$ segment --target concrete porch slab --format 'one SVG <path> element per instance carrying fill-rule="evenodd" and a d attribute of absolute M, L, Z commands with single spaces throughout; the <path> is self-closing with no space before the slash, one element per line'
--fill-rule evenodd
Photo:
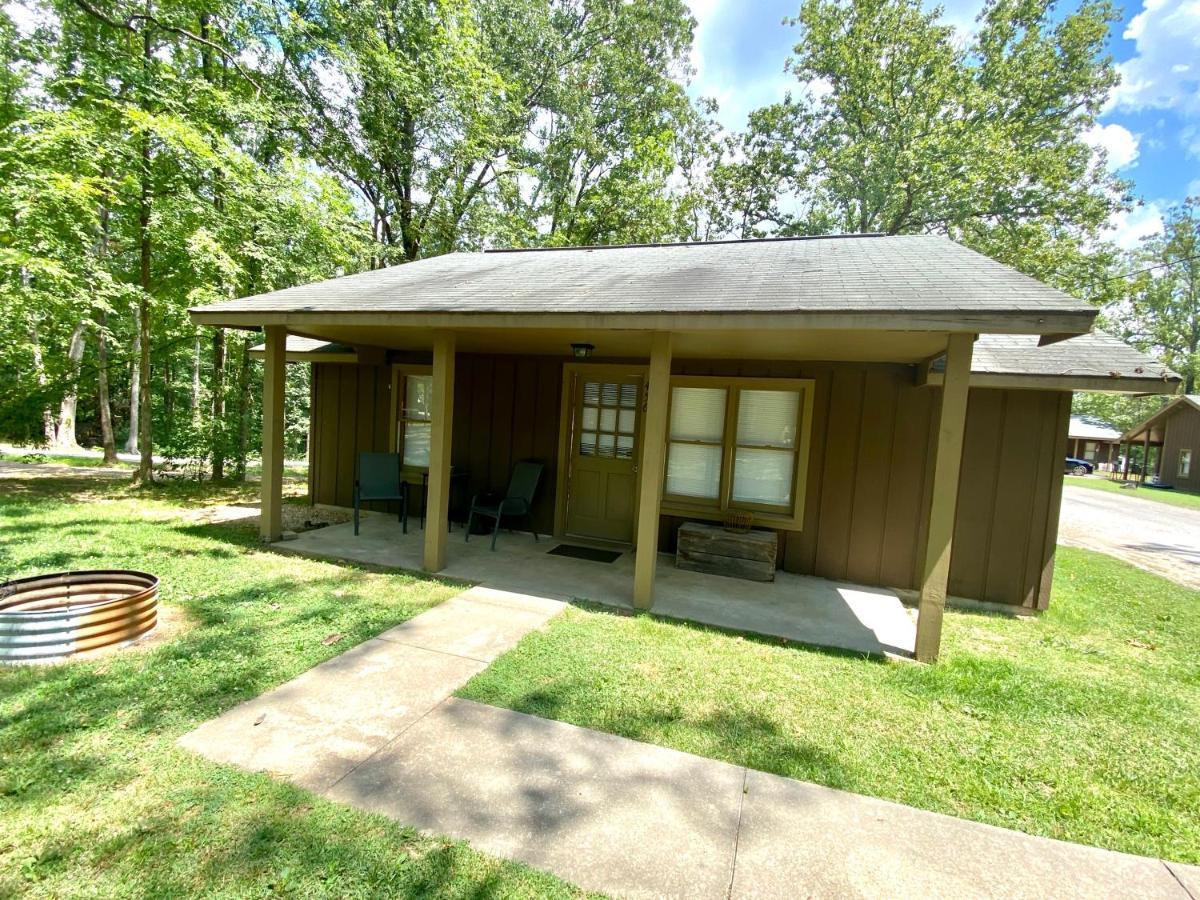
<path fill-rule="evenodd" d="M 960 898 L 964 897 L 1047 898 L 1184 898 L 1179 882 L 1161 861 L 1033 836 L 751 770 L 748 775 L 731 897 L 795 898 L 799 884 L 808 897 L 881 897 Z"/>
<path fill-rule="evenodd" d="M 675 569 L 673 557 L 663 554 L 658 559 L 653 613 L 734 630 L 753 632 L 806 644 L 880 655 L 911 656 L 915 642 L 915 618 L 892 591 L 779 572 L 774 583 L 765 584 Z M 484 590 L 511 592 L 561 600 L 585 600 L 630 610 L 635 556 L 627 551 L 611 564 L 547 554 L 560 540 L 544 537 L 536 543 L 528 533 L 501 534 L 496 552 L 489 551 L 489 540 L 463 541 L 463 532 L 456 529 L 449 543 L 447 566 L 440 575 L 479 583 Z M 422 567 L 423 533 L 412 520 L 407 536 L 392 516 L 373 514 L 363 518 L 360 535 L 354 536 L 352 525 L 338 525 L 303 533 L 280 547 L 285 551 L 413 570 Z"/>
<path fill-rule="evenodd" d="M 335 786 L 328 796 L 429 831 L 464 838 L 476 848 L 553 872 L 582 887 L 625 896 L 726 897 L 745 770 L 738 767 L 557 722 L 451 698 Z"/>

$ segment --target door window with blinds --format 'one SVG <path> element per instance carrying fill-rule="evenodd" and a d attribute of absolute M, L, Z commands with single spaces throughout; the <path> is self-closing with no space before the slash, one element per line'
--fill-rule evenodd
<path fill-rule="evenodd" d="M 639 389 L 637 383 L 621 383 L 594 381 L 585 381 L 583 385 L 578 450 L 579 456 L 624 459 L 632 459 L 634 453 Z"/>
<path fill-rule="evenodd" d="M 397 452 L 401 454 L 403 467 L 419 469 L 427 469 L 429 465 L 432 428 L 432 374 L 426 371 L 397 371 L 394 383 L 397 401 L 395 444 Z"/>
<path fill-rule="evenodd" d="M 690 377 L 672 380 L 664 506 L 670 511 L 691 514 L 707 512 L 715 516 L 731 509 L 757 511 L 772 519 L 796 519 L 802 512 L 803 494 L 811 410 L 811 381 L 792 379 L 733 379 Z"/>

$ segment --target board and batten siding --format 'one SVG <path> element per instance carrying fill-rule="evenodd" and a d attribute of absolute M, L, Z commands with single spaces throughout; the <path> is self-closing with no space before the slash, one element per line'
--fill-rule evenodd
<path fill-rule="evenodd" d="M 801 531 L 780 531 L 779 564 L 786 571 L 843 581 L 905 589 L 915 588 L 927 514 L 936 389 L 914 386 L 913 369 L 906 365 L 676 359 L 674 374 L 814 379 L 815 391 L 807 502 Z M 949 592 L 954 596 L 1032 609 L 1046 608 L 1053 563 L 1070 403 L 1069 392 L 973 389 L 970 394 Z M 553 530 L 563 362 L 560 358 L 462 354 L 457 363 L 452 463 L 469 473 L 469 494 L 505 485 L 512 463 L 523 458 L 543 459 L 547 465 L 533 514 L 540 532 Z M 316 502 L 350 506 L 357 449 L 387 450 L 391 400 L 389 366 L 313 365 L 313 497 Z M 664 515 L 660 520 L 660 549 L 673 553 L 676 529 L 686 519 Z"/>
<path fill-rule="evenodd" d="M 460 354 L 456 365 L 452 465 L 468 472 L 467 483 L 451 485 L 455 506 L 463 506 L 476 493 L 505 487 L 514 462 L 531 457 L 547 464 L 533 510 L 534 524 L 542 534 L 553 532 L 562 361 L 550 358 Z M 390 365 L 372 366 L 318 363 L 313 365 L 311 433 L 311 499 L 317 503 L 352 507 L 357 454 L 362 451 L 389 451 L 392 407 Z M 398 362 L 428 365 L 428 359 L 413 354 Z M 413 492 L 411 512 L 418 512 L 420 491 Z M 395 504 L 370 503 L 368 508 L 394 510 Z"/>
<path fill-rule="evenodd" d="M 1200 411 L 1183 401 L 1167 418 L 1162 452 L 1161 477 L 1162 482 L 1182 491 L 1200 493 Z M 1188 478 L 1182 478 L 1178 476 L 1179 457 L 1181 449 L 1190 449 L 1192 453 L 1191 470 Z"/>

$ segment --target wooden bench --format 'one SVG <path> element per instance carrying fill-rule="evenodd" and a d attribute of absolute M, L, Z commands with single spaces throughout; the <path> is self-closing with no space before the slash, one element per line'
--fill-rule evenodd
<path fill-rule="evenodd" d="M 777 533 L 771 531 L 752 530 L 744 533 L 736 533 L 719 526 L 697 523 L 686 523 L 679 528 L 677 538 L 676 566 L 681 569 L 763 582 L 774 582 L 778 547 Z"/>

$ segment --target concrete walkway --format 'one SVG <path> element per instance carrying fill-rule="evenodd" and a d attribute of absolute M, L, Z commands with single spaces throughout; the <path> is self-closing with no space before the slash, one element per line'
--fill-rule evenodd
<path fill-rule="evenodd" d="M 541 627 L 564 606 L 559 601 L 475 587 L 201 726 L 179 743 L 216 760 L 282 776 L 340 802 L 388 815 L 399 822 L 468 841 L 482 851 L 525 862 L 586 888 L 623 896 L 726 897 L 1146 897 L 1200 900 L 1200 869 L 1025 835 L 805 783 L 574 726 L 452 698 L 454 690 L 533 629 Z"/>

